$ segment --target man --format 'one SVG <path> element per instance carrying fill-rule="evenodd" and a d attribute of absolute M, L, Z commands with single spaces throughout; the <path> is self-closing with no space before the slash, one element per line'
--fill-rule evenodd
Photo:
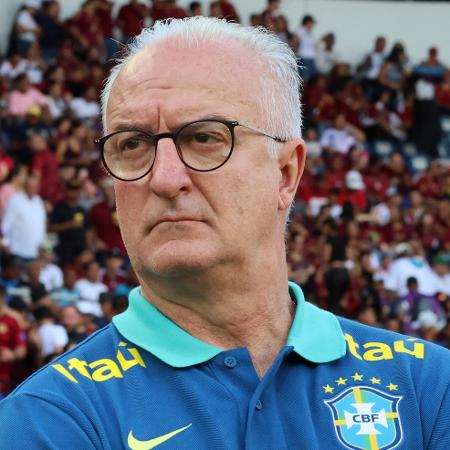
<path fill-rule="evenodd" d="M 98 183 L 104 197 L 90 209 L 88 218 L 89 222 L 92 227 L 92 240 L 98 254 L 105 256 L 105 254 L 118 249 L 122 255 L 126 255 L 126 250 L 124 246 L 118 222 L 115 196 L 113 182 L 110 177 L 105 177 Z"/>
<path fill-rule="evenodd" d="M 81 184 L 78 180 L 70 180 L 66 183 L 65 196 L 63 201 L 57 203 L 54 207 L 51 218 L 50 231 L 58 234 L 59 244 L 56 250 L 58 257 L 58 261 L 61 266 L 73 263 L 74 257 L 87 248 L 87 230 L 88 226 L 86 213 L 79 204 Z"/>
<path fill-rule="evenodd" d="M 106 136 L 99 141 L 106 166 L 115 177 L 118 217 L 127 250 L 141 286 L 130 293 L 130 307 L 105 328 L 26 382 L 0 405 L 0 442 L 8 448 L 63 448 L 270 449 L 390 448 L 401 442 L 404 448 L 447 448 L 450 444 L 448 430 L 450 357 L 447 350 L 341 319 L 306 302 L 298 285 L 288 285 L 284 238 L 287 215 L 303 170 L 305 150 L 300 134 L 299 82 L 294 54 L 277 38 L 263 32 L 207 17 L 159 24 L 139 37 L 130 55 L 113 72 L 103 94 Z"/>
<path fill-rule="evenodd" d="M 9 201 L 5 209 L 1 225 L 3 236 L 3 241 L 10 253 L 20 258 L 23 263 L 31 260 L 37 258 L 39 247 L 43 242 L 46 236 L 46 225 L 47 219 L 46 212 L 43 200 L 38 194 L 40 181 L 36 176 L 29 176 L 24 185 L 24 191 L 15 193 Z"/>
<path fill-rule="evenodd" d="M 129 2 L 121 7 L 117 16 L 116 23 L 122 34 L 122 41 L 126 43 L 141 31 L 145 20 L 149 12 L 145 5 L 137 0 L 129 0 Z"/>

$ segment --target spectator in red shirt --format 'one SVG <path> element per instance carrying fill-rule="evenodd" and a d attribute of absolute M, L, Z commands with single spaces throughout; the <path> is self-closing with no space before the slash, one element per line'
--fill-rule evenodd
<path fill-rule="evenodd" d="M 97 4 L 97 0 L 86 0 L 82 5 L 80 10 L 69 20 L 68 25 L 69 30 L 75 41 L 75 45 L 79 48 L 80 52 L 84 53 L 92 47 L 103 49 L 104 44 L 103 39 L 103 33 L 102 26 L 96 14 Z"/>
<path fill-rule="evenodd" d="M 104 193 L 104 199 L 91 208 L 89 216 L 89 221 L 92 226 L 94 246 L 98 252 L 110 251 L 116 248 L 119 249 L 122 255 L 126 255 L 126 251 L 122 240 L 118 223 L 117 217 L 115 197 L 112 178 L 105 178 L 99 183 Z"/>
<path fill-rule="evenodd" d="M 43 180 L 40 183 L 40 190 L 39 194 L 43 199 L 53 203 L 55 203 L 61 200 L 63 187 L 59 175 L 59 163 L 55 153 L 51 151 L 45 138 L 36 132 L 29 137 L 29 145 L 33 153 L 32 164 L 32 173 L 38 176 L 39 180 Z"/>
<path fill-rule="evenodd" d="M 350 203 L 356 208 L 358 212 L 363 212 L 367 207 L 367 196 L 365 192 L 365 184 L 362 177 L 361 173 L 355 170 L 352 170 L 346 173 L 345 180 L 345 188 L 341 192 L 338 201 L 339 205 L 344 205 L 346 203 Z"/>
<path fill-rule="evenodd" d="M 8 394 L 10 387 L 10 369 L 11 365 L 14 361 L 24 358 L 26 351 L 25 344 L 22 337 L 20 327 L 16 319 L 15 319 L 9 314 L 6 305 L 6 289 L 2 286 L 0 286 L 0 396 Z"/>
<path fill-rule="evenodd" d="M 441 111 L 446 114 L 450 115 L 450 70 L 446 70 L 445 72 L 443 81 L 436 86 L 435 96 L 436 94 L 436 100 Z"/>
<path fill-rule="evenodd" d="M 113 2 L 106 0 L 96 0 L 96 6 L 95 13 L 97 17 L 99 23 L 101 27 L 104 40 L 104 47 L 107 59 L 113 56 L 117 49 L 117 45 L 115 40 L 113 37 L 113 29 L 114 23 L 112 18 L 112 14 Z"/>
<path fill-rule="evenodd" d="M 119 249 L 114 249 L 105 255 L 105 269 L 102 269 L 100 273 L 100 281 L 105 284 L 110 292 L 114 292 L 117 287 L 122 284 L 128 282 L 127 274 L 122 270 L 123 264 L 123 257 Z"/>
<path fill-rule="evenodd" d="M 128 4 L 122 6 L 119 11 L 116 21 L 118 27 L 122 33 L 122 41 L 125 43 L 141 32 L 145 20 L 149 12 L 145 5 L 137 1 L 139 0 L 130 0 Z"/>
<path fill-rule="evenodd" d="M 238 15 L 234 5 L 228 0 L 219 0 L 222 12 L 222 15 L 227 21 L 240 23 L 240 20 L 239 15 Z"/>
<path fill-rule="evenodd" d="M 151 9 L 151 15 L 154 21 L 160 20 L 164 20 L 169 18 L 173 18 L 182 19 L 188 16 L 184 9 L 176 5 L 176 0 L 154 0 L 153 5 Z"/>

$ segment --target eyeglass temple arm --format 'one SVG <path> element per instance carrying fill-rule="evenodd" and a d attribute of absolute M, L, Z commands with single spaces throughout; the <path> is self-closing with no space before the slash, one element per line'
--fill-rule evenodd
<path fill-rule="evenodd" d="M 286 143 L 287 141 L 288 140 L 279 137 L 270 135 L 264 131 L 255 127 L 245 124 L 239 123 L 236 125 L 241 126 L 250 130 L 256 132 L 272 139 L 280 143 Z"/>

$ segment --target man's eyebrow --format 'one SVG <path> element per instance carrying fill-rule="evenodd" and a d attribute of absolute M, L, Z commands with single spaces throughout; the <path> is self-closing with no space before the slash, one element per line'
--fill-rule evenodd
<path fill-rule="evenodd" d="M 131 122 L 121 122 L 116 124 L 108 130 L 110 132 L 108 133 L 119 131 L 130 129 L 136 129 L 146 131 L 153 131 L 146 125 L 141 123 Z"/>
<path fill-rule="evenodd" d="M 147 124 L 135 122 L 120 122 L 116 124 L 107 131 L 110 133 L 130 129 L 135 129 L 144 131 L 152 133 L 156 133 Z M 217 113 L 213 113 L 211 114 L 203 115 L 196 118 L 195 117 L 190 120 L 179 123 L 175 128 L 177 129 L 189 123 L 197 121 L 208 120 L 222 120 L 231 121 L 232 119 L 226 115 Z"/>

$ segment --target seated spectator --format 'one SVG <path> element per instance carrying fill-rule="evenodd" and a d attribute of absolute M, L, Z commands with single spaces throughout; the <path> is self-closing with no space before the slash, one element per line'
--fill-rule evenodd
<path fill-rule="evenodd" d="M 218 1 L 212 1 L 209 6 L 209 15 L 210 17 L 223 18 L 223 14 L 220 1 L 216 0 Z"/>
<path fill-rule="evenodd" d="M 92 226 L 93 238 L 93 243 L 97 252 L 102 251 L 111 251 L 114 249 L 119 249 L 122 255 L 126 255 L 126 251 L 122 240 L 118 224 L 114 191 L 113 182 L 110 177 L 104 177 L 99 183 L 103 193 L 103 199 L 92 207 L 89 214 L 89 222 Z"/>
<path fill-rule="evenodd" d="M 15 256 L 2 253 L 1 266 L 0 287 L 4 287 L 7 291 L 8 295 L 7 300 L 9 302 L 12 298 L 21 281 L 20 277 L 21 275 L 21 268 L 19 260 Z M 32 301 L 28 297 L 27 300 Z"/>
<path fill-rule="evenodd" d="M 128 296 L 126 295 L 113 295 L 111 301 L 111 318 L 118 314 L 120 314 L 124 312 L 128 307 Z"/>
<path fill-rule="evenodd" d="M 426 339 L 433 341 L 438 333 L 445 327 L 446 323 L 445 313 L 443 308 L 436 297 L 431 295 L 426 295 L 420 292 L 418 286 L 418 280 L 414 277 L 409 277 L 406 282 L 407 292 L 402 298 L 403 303 L 406 309 L 408 318 L 406 328 L 408 334 L 417 334 Z M 435 328 L 431 331 L 429 328 Z"/>
<path fill-rule="evenodd" d="M 26 74 L 20 74 L 14 79 L 15 89 L 9 94 L 9 102 L 8 113 L 14 117 L 23 118 L 30 107 L 37 106 L 44 108 L 47 106 L 47 100 L 45 95 L 39 90 L 32 86 Z"/>
<path fill-rule="evenodd" d="M 63 84 L 60 82 L 52 82 L 48 88 L 47 101 L 50 115 L 53 120 L 61 118 L 68 110 L 68 96 L 64 95 L 63 90 Z"/>
<path fill-rule="evenodd" d="M 25 261 L 37 258 L 39 246 L 43 243 L 46 236 L 46 212 L 42 198 L 38 195 L 39 185 L 39 180 L 35 176 L 31 176 L 25 181 L 24 192 L 18 192 L 11 197 L 4 211 L 1 226 L 4 239 L 3 240 L 8 249 L 8 251 Z"/>
<path fill-rule="evenodd" d="M 151 9 L 151 16 L 154 21 L 167 19 L 172 18 L 182 19 L 188 16 L 187 15 L 186 11 L 181 7 L 176 4 L 176 0 L 154 0 Z"/>
<path fill-rule="evenodd" d="M 396 251 L 398 258 L 393 261 L 389 269 L 390 275 L 394 281 L 396 293 L 401 296 L 407 295 L 408 291 L 407 280 L 412 277 L 416 279 L 419 291 L 424 295 L 430 296 L 435 295 L 437 291 L 437 287 L 434 281 L 435 279 L 434 273 L 424 256 L 424 251 L 421 243 L 416 239 L 410 241 L 410 244 L 397 244 Z"/>
<path fill-rule="evenodd" d="M 64 327 L 56 323 L 55 316 L 51 309 L 45 306 L 40 306 L 34 311 L 34 315 L 37 325 L 37 330 L 41 343 L 41 353 L 44 363 L 48 363 L 63 352 L 68 342 L 68 336 Z"/>
<path fill-rule="evenodd" d="M 122 34 L 122 42 L 126 43 L 141 32 L 142 28 L 145 24 L 146 19 L 149 15 L 149 11 L 145 5 L 137 0 L 129 0 L 128 3 L 120 7 L 116 20 L 116 24 Z"/>
<path fill-rule="evenodd" d="M 0 373 L 0 397 L 6 396 L 10 392 L 11 384 L 11 367 L 14 362 L 25 357 L 26 353 L 26 347 L 19 324 L 15 318 L 9 314 L 6 304 L 7 295 L 5 287 L 0 286 Z"/>
<path fill-rule="evenodd" d="M 74 287 L 80 294 L 80 301 L 77 302 L 77 305 L 83 313 L 88 313 L 97 316 L 101 316 L 101 310 L 99 302 L 99 295 L 108 291 L 107 285 L 99 281 L 100 267 L 96 261 L 92 261 L 85 266 L 84 271 L 85 272 L 84 277 L 80 279 L 76 282 Z"/>
<path fill-rule="evenodd" d="M 51 130 L 47 121 L 48 117 L 47 110 L 42 108 L 38 105 L 32 105 L 26 110 L 25 117 L 15 120 L 10 121 L 7 126 L 10 142 L 10 149 L 16 163 L 20 165 L 30 166 L 33 155 L 28 145 L 28 141 L 31 135 L 35 133 L 39 134 L 46 138 L 46 139 L 50 137 Z"/>
<path fill-rule="evenodd" d="M 69 350 L 81 342 L 89 336 L 90 332 L 88 326 L 88 322 L 91 320 L 85 316 L 79 311 L 75 305 L 68 305 L 62 309 L 61 314 L 61 323 L 67 331 L 68 338 L 68 342 L 66 345 L 65 350 Z"/>
<path fill-rule="evenodd" d="M 338 204 L 342 206 L 349 202 L 355 208 L 356 212 L 363 212 L 367 209 L 368 201 L 367 196 L 365 190 L 365 184 L 362 177 L 361 173 L 355 170 L 350 170 L 352 171 L 347 172 L 345 178 L 345 187 L 341 191 L 338 198 Z"/>
<path fill-rule="evenodd" d="M 70 123 L 65 139 L 60 139 L 57 145 L 56 152 L 56 156 L 61 163 L 79 168 L 85 167 L 89 167 L 93 160 L 91 157 L 94 149 L 93 134 L 88 125 L 79 121 L 74 121 Z"/>
<path fill-rule="evenodd" d="M 189 10 L 189 16 L 191 17 L 198 16 L 202 16 L 202 6 L 200 2 L 196 1 L 191 1 L 193 2 L 190 2 L 188 10 Z"/>
<path fill-rule="evenodd" d="M 19 285 L 19 287 L 25 288 L 29 290 L 30 294 L 31 301 L 33 305 L 41 304 L 42 305 L 50 303 L 50 298 L 46 289 L 44 285 L 40 280 L 40 276 L 42 265 L 41 261 L 38 259 L 28 262 L 26 268 L 25 275 Z"/>
<path fill-rule="evenodd" d="M 92 86 L 88 86 L 84 91 L 82 97 L 77 97 L 73 99 L 69 102 L 69 107 L 73 113 L 76 118 L 80 120 L 88 123 L 99 119 L 100 113 L 100 107 L 98 101 L 98 93 L 96 89 Z"/>
<path fill-rule="evenodd" d="M 380 94 L 376 101 L 368 107 L 367 115 L 363 120 L 364 130 L 369 140 L 386 140 L 395 143 L 405 140 L 407 136 L 405 126 L 398 111 L 393 109 L 392 108 L 391 93 L 387 90 L 383 90 Z"/>
<path fill-rule="evenodd" d="M 109 291 L 114 292 L 117 287 L 121 284 L 127 282 L 127 278 L 126 274 L 122 269 L 124 261 L 120 250 L 114 249 L 105 255 L 105 268 L 101 270 L 100 275 L 100 281 L 106 285 Z"/>
<path fill-rule="evenodd" d="M 15 388 L 28 377 L 42 366 L 41 349 L 41 342 L 35 326 L 32 314 L 28 304 L 20 297 L 14 296 L 9 303 L 9 309 L 10 313 L 17 321 L 20 327 L 22 338 L 26 348 L 26 352 L 24 357 L 16 360 L 12 363 L 10 372 L 11 388 Z"/>
<path fill-rule="evenodd" d="M 55 204 L 50 220 L 50 224 L 49 228 L 50 232 L 57 233 L 58 237 L 59 243 L 56 249 L 59 264 L 63 266 L 67 264 L 72 264 L 74 259 L 75 255 L 87 248 L 87 236 L 88 225 L 85 211 L 78 204 L 80 197 L 80 182 L 76 180 L 72 180 L 66 183 L 64 199 Z"/>
<path fill-rule="evenodd" d="M 44 243 L 39 249 L 39 260 L 41 265 L 41 269 L 40 273 L 39 280 L 44 286 L 47 292 L 50 293 L 57 290 L 62 288 L 64 284 L 63 273 L 60 267 L 54 263 L 55 257 L 53 250 L 53 246 L 49 243 Z"/>
<path fill-rule="evenodd" d="M 44 74 L 47 69 L 47 65 L 41 55 L 41 51 L 38 43 L 32 43 L 27 50 L 25 54 L 27 66 L 26 73 L 29 80 L 31 84 L 38 86 L 42 86 L 44 81 Z"/>
<path fill-rule="evenodd" d="M 27 69 L 27 62 L 25 58 L 21 54 L 17 52 L 13 52 L 10 56 L 1 63 L 0 68 L 0 76 L 7 78 L 10 82 L 16 78 L 17 76 L 25 73 Z"/>
<path fill-rule="evenodd" d="M 53 303 L 60 308 L 64 308 L 69 305 L 76 304 L 80 299 L 80 295 L 79 291 L 74 287 L 78 277 L 74 266 L 66 265 L 63 271 L 63 285 L 58 289 L 52 291 L 50 295 Z"/>
<path fill-rule="evenodd" d="M 443 255 L 438 255 L 433 259 L 432 263 L 432 267 L 436 275 L 436 291 L 450 297 L 450 258 L 446 257 Z"/>
<path fill-rule="evenodd" d="M 337 152 L 344 155 L 347 154 L 352 147 L 358 144 L 362 144 L 365 139 L 365 135 L 361 130 L 347 122 L 343 114 L 338 114 L 335 119 L 332 127 L 325 129 L 320 140 L 320 144 L 324 150 L 332 153 Z"/>
<path fill-rule="evenodd" d="M 231 22 L 239 23 L 240 19 L 235 7 L 229 0 L 219 0 L 220 5 L 222 13 L 222 17 L 228 21 Z"/>

